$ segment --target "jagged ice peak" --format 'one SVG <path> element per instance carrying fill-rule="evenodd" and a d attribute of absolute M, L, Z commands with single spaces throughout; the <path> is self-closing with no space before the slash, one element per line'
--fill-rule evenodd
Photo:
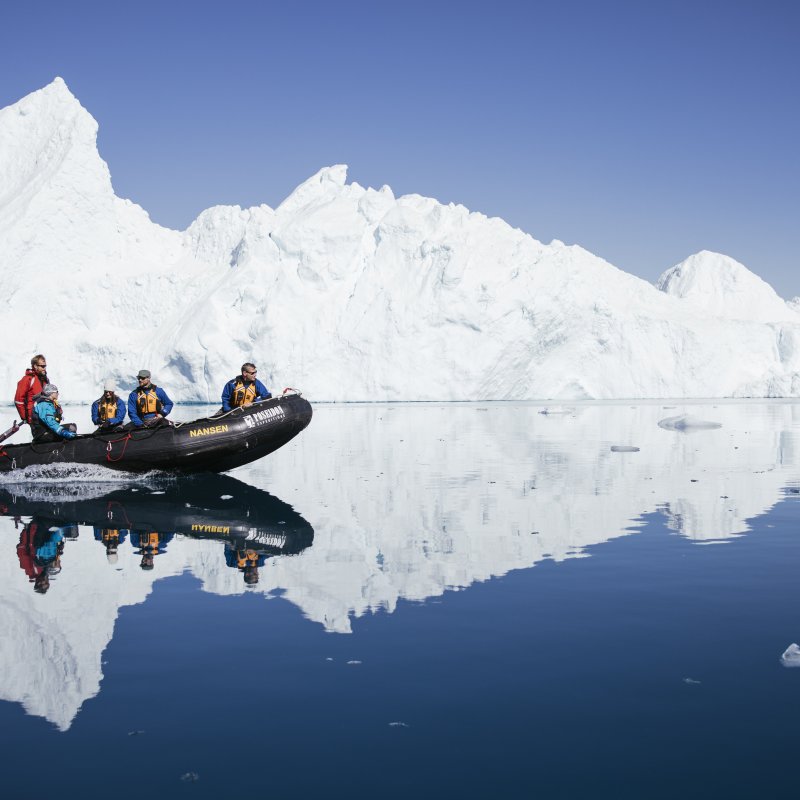
<path fill-rule="evenodd" d="M 300 185 L 277 208 L 220 206 L 203 211 L 185 232 L 156 226 L 141 207 L 114 194 L 108 169 L 96 150 L 97 124 L 60 79 L 0 112 L 0 245 L 8 324 L 16 333 L 0 355 L 0 376 L 8 398 L 33 352 L 46 352 L 66 404 L 92 401 L 107 375 L 129 390 L 137 370 L 146 366 L 177 401 L 217 401 L 222 386 L 246 359 L 255 361 L 269 387 L 298 386 L 313 400 L 429 400 L 652 397 L 792 396 L 800 394 L 800 315 L 757 276 L 726 256 L 701 251 L 665 273 L 656 287 L 619 269 L 582 248 L 554 241 L 546 245 L 499 219 L 414 194 L 396 197 L 387 186 L 376 190 L 348 182 L 345 165 L 326 167 Z"/>

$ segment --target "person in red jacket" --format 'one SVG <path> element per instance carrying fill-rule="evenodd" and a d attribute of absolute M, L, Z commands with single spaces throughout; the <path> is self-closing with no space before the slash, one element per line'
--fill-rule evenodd
<path fill-rule="evenodd" d="M 37 354 L 31 360 L 31 369 L 26 369 L 25 374 L 18 383 L 14 400 L 16 408 L 22 421 L 30 423 L 32 416 L 35 396 L 40 394 L 45 385 L 49 383 L 46 371 L 47 365 L 45 355 Z"/>

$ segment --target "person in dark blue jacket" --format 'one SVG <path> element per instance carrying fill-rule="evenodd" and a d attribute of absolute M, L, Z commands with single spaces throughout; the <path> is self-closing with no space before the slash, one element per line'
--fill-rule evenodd
<path fill-rule="evenodd" d="M 91 417 L 94 424 L 98 426 L 98 432 L 106 432 L 119 429 L 124 421 L 126 413 L 125 403 L 116 395 L 116 385 L 112 379 L 105 379 L 102 396 L 93 402 L 91 409 Z"/>
<path fill-rule="evenodd" d="M 134 427 L 153 427 L 170 424 L 166 419 L 174 405 L 164 390 L 151 382 L 151 372 L 143 369 L 136 375 L 140 386 L 130 393 L 127 404 L 128 414 Z"/>
<path fill-rule="evenodd" d="M 244 582 L 247 586 L 257 584 L 259 580 L 259 574 L 258 569 L 264 565 L 266 560 L 266 555 L 248 547 L 245 541 L 225 542 L 225 558 L 227 566 L 238 569 L 243 576 Z"/>
<path fill-rule="evenodd" d="M 62 411 L 58 401 L 58 387 L 52 384 L 46 384 L 40 394 L 36 395 L 31 420 L 32 433 L 34 442 L 51 442 L 75 438 L 74 424 L 62 425 Z"/>
<path fill-rule="evenodd" d="M 154 568 L 154 557 L 167 551 L 166 546 L 172 539 L 175 533 L 171 532 L 153 532 L 131 531 L 130 538 L 131 545 L 136 549 L 138 555 L 142 556 L 140 566 L 143 570 L 150 570 Z"/>
<path fill-rule="evenodd" d="M 254 402 L 270 398 L 272 395 L 260 381 L 256 379 L 257 370 L 254 364 L 247 362 L 241 366 L 241 374 L 226 383 L 222 393 L 222 408 L 224 412 L 230 412 L 233 408 L 247 406 Z"/>

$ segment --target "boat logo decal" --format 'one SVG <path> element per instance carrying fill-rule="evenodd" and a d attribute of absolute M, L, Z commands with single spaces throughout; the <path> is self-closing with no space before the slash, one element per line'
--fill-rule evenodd
<path fill-rule="evenodd" d="M 191 530 L 193 531 L 205 533 L 226 534 L 230 534 L 230 526 L 205 525 L 201 524 L 191 524 Z"/>
<path fill-rule="evenodd" d="M 277 419 L 285 417 L 285 411 L 281 406 L 276 407 L 256 412 L 250 415 L 244 417 L 244 421 L 248 427 L 253 428 Z"/>
<path fill-rule="evenodd" d="M 221 425 L 211 426 L 194 430 L 190 430 L 189 433 L 190 437 L 207 436 L 227 432 L 228 430 L 228 425 Z"/>

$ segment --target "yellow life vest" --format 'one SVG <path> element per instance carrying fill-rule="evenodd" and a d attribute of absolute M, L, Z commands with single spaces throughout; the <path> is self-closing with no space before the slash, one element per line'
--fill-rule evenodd
<path fill-rule="evenodd" d="M 153 555 L 158 554 L 158 550 L 160 541 L 160 534 L 157 532 L 149 532 L 151 533 L 144 534 L 140 536 L 140 549 L 144 550 L 146 549 L 150 551 Z"/>
<path fill-rule="evenodd" d="M 157 387 L 152 383 L 147 389 L 141 388 L 137 389 L 137 410 L 140 417 L 144 418 L 145 415 L 160 414 L 163 406 L 155 391 Z"/>
<path fill-rule="evenodd" d="M 101 529 L 101 539 L 103 543 L 115 542 L 119 542 L 119 531 L 115 529 Z"/>
<path fill-rule="evenodd" d="M 251 403 L 255 400 L 257 393 L 255 382 L 246 385 L 239 375 L 234 386 L 230 403 L 232 407 L 240 407 Z"/>
<path fill-rule="evenodd" d="M 237 551 L 237 565 L 239 569 L 243 569 L 248 566 L 257 566 L 258 558 L 257 552 L 251 549 L 248 549 L 244 551 Z"/>
<path fill-rule="evenodd" d="M 109 400 L 105 400 L 104 397 L 100 398 L 98 408 L 98 417 L 101 423 L 103 423 L 117 416 L 117 399 L 115 395 Z"/>

